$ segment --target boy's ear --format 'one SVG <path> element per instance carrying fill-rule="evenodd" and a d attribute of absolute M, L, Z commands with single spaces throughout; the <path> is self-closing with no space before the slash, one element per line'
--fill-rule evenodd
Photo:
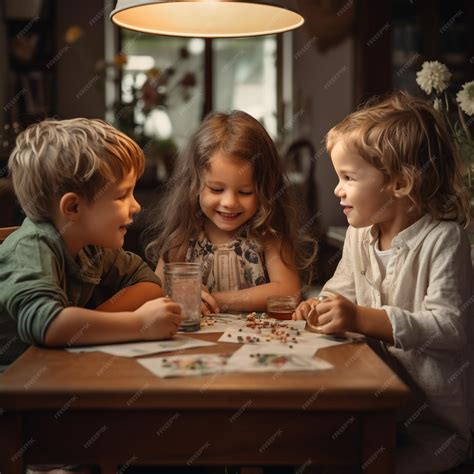
<path fill-rule="evenodd" d="M 72 192 L 68 192 L 61 197 L 59 204 L 59 210 L 62 216 L 71 221 L 77 220 L 79 216 L 80 207 L 81 203 L 81 198 L 77 194 Z"/>
<path fill-rule="evenodd" d="M 410 193 L 412 187 L 412 183 L 407 181 L 407 180 L 404 176 L 400 176 L 391 184 L 394 196 L 398 198 L 402 198 L 408 196 Z"/>

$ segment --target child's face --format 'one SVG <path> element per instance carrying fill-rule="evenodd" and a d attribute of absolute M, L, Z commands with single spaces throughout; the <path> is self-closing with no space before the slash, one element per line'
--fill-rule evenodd
<path fill-rule="evenodd" d="M 203 179 L 203 188 L 199 197 L 201 209 L 207 217 L 206 230 L 209 238 L 214 241 L 221 240 L 226 241 L 233 238 L 237 229 L 250 219 L 256 212 L 258 203 L 253 172 L 253 164 L 227 156 L 218 151 L 209 160 L 209 168 L 205 173 Z"/>
<path fill-rule="evenodd" d="M 133 171 L 122 180 L 109 183 L 101 190 L 96 194 L 96 198 L 89 202 L 82 202 L 80 221 L 79 221 L 82 238 L 84 245 L 95 245 L 107 248 L 117 249 L 122 247 L 124 242 L 124 237 L 127 231 L 126 227 L 132 223 L 134 214 L 140 211 L 141 207 L 134 197 L 133 192 L 136 182 L 136 173 Z"/>
<path fill-rule="evenodd" d="M 383 173 L 367 162 L 354 151 L 344 145 L 344 140 L 339 140 L 334 146 L 331 153 L 331 160 L 340 181 L 333 192 L 340 199 L 340 203 L 350 225 L 357 228 L 389 222 L 395 220 L 395 198 L 391 187 L 384 188 L 385 181 Z"/>

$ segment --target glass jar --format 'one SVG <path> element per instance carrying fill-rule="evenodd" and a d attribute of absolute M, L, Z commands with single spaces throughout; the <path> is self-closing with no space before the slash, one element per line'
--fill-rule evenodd
<path fill-rule="evenodd" d="M 267 298 L 267 312 L 268 316 L 276 319 L 285 320 L 291 320 L 293 312 L 296 310 L 298 303 L 298 298 L 295 296 L 271 296 Z"/>
<path fill-rule="evenodd" d="M 201 310 L 201 290 L 202 268 L 200 263 L 173 262 L 175 263 L 165 263 L 164 273 L 165 277 L 165 293 L 174 301 L 182 306 L 183 321 L 179 330 L 188 332 L 200 330 Z"/>

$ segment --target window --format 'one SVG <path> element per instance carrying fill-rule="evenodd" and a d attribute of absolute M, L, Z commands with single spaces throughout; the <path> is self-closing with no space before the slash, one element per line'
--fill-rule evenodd
<path fill-rule="evenodd" d="M 188 138 L 198 127 L 209 105 L 205 103 L 205 97 L 212 97 L 212 109 L 222 111 L 237 109 L 244 110 L 262 122 L 272 136 L 276 137 L 277 127 L 276 109 L 277 105 L 277 70 L 276 63 L 277 41 L 275 35 L 271 36 L 237 39 L 217 39 L 209 41 L 207 46 L 203 39 L 153 36 L 122 29 L 121 34 L 121 50 L 128 60 L 123 66 L 120 84 L 120 104 L 116 113 L 116 125 L 127 133 L 162 140 L 172 139 L 178 148 L 182 147 Z M 213 71 L 213 80 L 206 81 L 206 71 Z M 211 49 L 212 55 L 206 55 L 206 47 Z"/>
<path fill-rule="evenodd" d="M 159 140 L 173 139 L 177 146 L 182 146 L 191 132 L 198 127 L 202 115 L 204 96 L 204 41 L 200 39 L 191 39 L 145 35 L 127 30 L 122 31 L 122 51 L 128 59 L 123 69 L 121 84 L 121 104 L 133 104 L 134 133 Z"/>
<path fill-rule="evenodd" d="M 277 132 L 277 119 L 276 115 L 277 99 L 277 63 L 277 43 L 276 36 L 270 36 L 236 39 L 219 39 L 213 40 L 214 73 L 214 109 L 221 111 L 236 109 L 245 111 L 260 121 L 275 139 Z"/>

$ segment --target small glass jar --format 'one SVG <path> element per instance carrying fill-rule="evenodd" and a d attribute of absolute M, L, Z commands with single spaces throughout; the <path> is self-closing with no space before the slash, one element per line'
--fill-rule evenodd
<path fill-rule="evenodd" d="M 182 306 L 183 321 L 179 330 L 188 332 L 200 330 L 201 312 L 201 290 L 202 268 L 201 263 L 175 262 L 165 264 L 164 272 L 165 278 L 165 293 L 174 301 Z"/>
<path fill-rule="evenodd" d="M 316 310 L 316 306 L 320 303 L 328 298 L 332 297 L 334 295 L 331 293 L 327 293 L 313 298 L 314 302 L 310 304 L 311 308 L 309 312 L 305 316 L 307 323 L 306 329 L 312 332 L 323 333 L 317 323 L 318 317 Z"/>
<path fill-rule="evenodd" d="M 267 312 L 268 316 L 276 319 L 285 320 L 292 320 L 292 315 L 296 309 L 298 304 L 298 298 L 295 296 L 271 296 L 267 298 Z"/>

